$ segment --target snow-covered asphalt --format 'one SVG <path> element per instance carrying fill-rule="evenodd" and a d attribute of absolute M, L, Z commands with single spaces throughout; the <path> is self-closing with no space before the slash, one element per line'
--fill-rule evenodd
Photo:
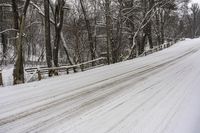
<path fill-rule="evenodd" d="M 63 76 L 32 83 L 10 87 L 4 87 L 0 88 L 0 133 L 25 133 L 30 132 L 63 133 L 200 133 L 200 39 L 188 40 L 190 39 L 178 43 L 169 48 L 151 55 L 124 62 L 103 67 L 75 74 Z"/>

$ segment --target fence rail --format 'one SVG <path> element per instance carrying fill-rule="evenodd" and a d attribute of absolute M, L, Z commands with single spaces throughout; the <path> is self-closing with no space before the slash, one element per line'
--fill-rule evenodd
<path fill-rule="evenodd" d="M 58 67 L 50 67 L 52 68 L 44 67 L 38 67 L 26 68 L 25 71 L 30 74 L 33 75 L 26 81 L 28 82 L 37 74 L 38 81 L 39 80 L 41 80 L 43 76 L 42 75 L 51 73 L 51 71 L 54 75 L 58 75 L 60 71 L 61 72 L 67 72 L 65 73 L 69 74 L 69 71 L 72 70 L 75 72 L 79 71 L 76 69 L 80 69 L 82 71 L 86 70 L 90 65 L 91 63 L 95 63 L 97 67 L 97 65 L 105 64 L 106 60 L 106 58 L 104 57 L 100 57 L 102 58 L 99 58 L 89 61 L 78 64 L 73 65 L 69 66 L 65 65 Z"/>
<path fill-rule="evenodd" d="M 175 43 L 172 41 L 165 43 L 159 46 L 154 47 L 153 49 L 149 49 L 149 50 L 143 52 L 140 56 L 140 57 L 145 56 L 146 56 L 153 53 L 164 49 L 169 47 L 173 45 Z"/>
<path fill-rule="evenodd" d="M 35 67 L 25 68 L 25 71 L 31 75 L 27 80 L 26 82 L 28 82 L 36 75 L 38 80 L 42 80 L 44 74 L 48 74 L 50 71 L 54 73 L 54 75 L 58 75 L 60 71 L 61 72 L 66 72 L 68 75 L 71 69 L 74 72 L 78 72 L 78 68 L 79 69 L 82 71 L 89 69 L 87 68 L 91 69 L 93 66 L 90 64 L 95 64 L 96 67 L 97 66 L 106 64 L 107 60 L 106 57 L 102 57 L 100 58 L 99 58 L 85 62 L 82 63 L 69 66 L 67 65 L 63 65 L 59 67 L 54 67 L 48 68 L 47 66 L 43 67 Z M 145 51 L 139 56 L 146 56 L 153 53 L 169 47 L 175 43 L 172 41 L 170 41 L 170 42 L 162 44 L 162 45 L 155 47 L 154 48 L 147 51 Z M 0 68 L 0 86 L 3 86 L 3 78 L 2 71 Z"/>

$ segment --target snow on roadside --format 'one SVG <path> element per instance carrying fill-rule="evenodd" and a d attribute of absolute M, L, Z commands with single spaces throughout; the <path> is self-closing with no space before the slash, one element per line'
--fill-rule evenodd
<path fill-rule="evenodd" d="M 3 85 L 4 86 L 9 86 L 13 85 L 13 68 L 15 68 L 11 65 L 10 65 L 6 67 L 2 70 Z"/>

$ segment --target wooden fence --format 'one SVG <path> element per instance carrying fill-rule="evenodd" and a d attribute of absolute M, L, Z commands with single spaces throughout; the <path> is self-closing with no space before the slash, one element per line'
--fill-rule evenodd
<path fill-rule="evenodd" d="M 27 82 L 29 82 L 36 74 L 39 81 L 40 80 L 42 79 L 44 74 L 48 74 L 52 72 L 52 75 L 57 75 L 61 72 L 66 72 L 66 74 L 69 74 L 70 71 L 77 72 L 78 72 L 78 69 L 82 71 L 83 71 L 91 67 L 95 67 L 91 65 L 92 63 L 96 65 L 94 66 L 100 65 L 104 65 L 106 62 L 106 58 L 104 57 L 102 57 L 100 58 L 86 62 L 84 62 L 82 63 L 69 66 L 65 65 L 58 67 L 50 67 L 52 68 L 44 67 L 38 67 L 26 68 L 25 71 L 30 74 L 33 75 L 27 79 Z"/>
<path fill-rule="evenodd" d="M 100 57 L 102 58 L 97 58 L 97 59 L 82 63 L 74 65 L 69 66 L 65 65 L 63 65 L 59 67 L 50 67 L 52 68 L 44 67 L 37 67 L 25 68 L 25 71 L 30 74 L 31 74 L 31 77 L 28 78 L 26 82 L 29 82 L 33 77 L 37 75 L 37 79 L 40 80 L 42 79 L 44 74 L 49 74 L 50 70 L 54 75 L 58 75 L 61 72 L 66 72 L 66 74 L 69 74 L 70 71 L 77 72 L 78 72 L 78 69 L 82 71 L 83 71 L 89 68 L 90 70 L 92 66 L 93 67 L 95 67 L 90 64 L 95 64 L 95 66 L 99 65 L 103 65 L 107 63 L 107 59 L 104 57 Z M 144 53 L 139 56 L 146 56 L 153 53 L 169 47 L 175 43 L 171 41 L 171 42 L 166 43 L 144 52 Z M 3 86 L 3 82 L 2 71 L 0 68 L 0 86 Z"/>
<path fill-rule="evenodd" d="M 168 42 L 163 44 L 159 46 L 153 47 L 155 48 L 142 52 L 144 53 L 140 55 L 140 57 L 145 56 L 146 56 L 153 53 L 167 48 L 173 45 L 175 43 L 172 41 L 170 42 Z"/>

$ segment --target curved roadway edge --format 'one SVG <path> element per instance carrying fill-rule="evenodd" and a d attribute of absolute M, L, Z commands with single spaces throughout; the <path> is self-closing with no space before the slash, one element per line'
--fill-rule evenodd
<path fill-rule="evenodd" d="M 169 48 L 151 55 L 124 62 L 103 67 L 76 74 L 58 77 L 38 82 L 11 87 L 0 88 L 0 133 L 48 132 L 57 133 L 61 132 L 72 133 L 200 133 L 200 128 L 197 126 L 200 121 L 200 86 L 200 39 L 193 39 L 180 42 Z"/>

